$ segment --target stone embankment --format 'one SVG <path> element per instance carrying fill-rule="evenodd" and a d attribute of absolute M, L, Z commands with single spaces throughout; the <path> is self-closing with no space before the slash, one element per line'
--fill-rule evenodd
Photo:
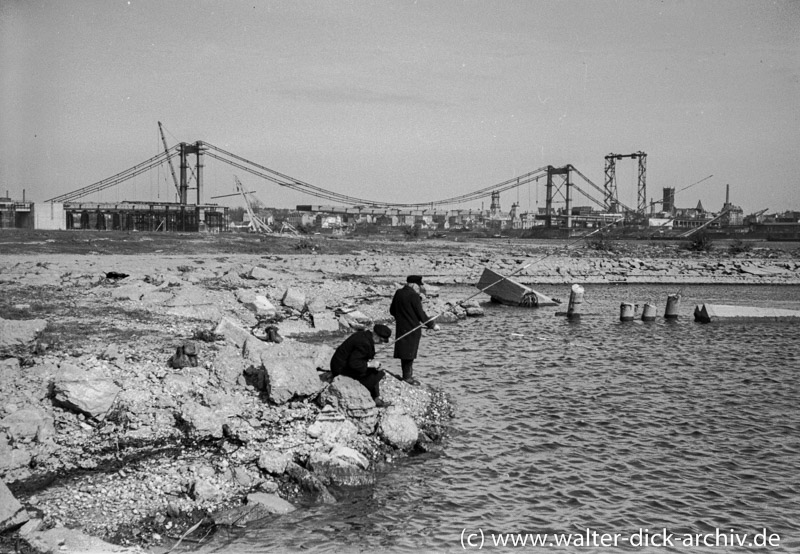
<path fill-rule="evenodd" d="M 349 332 L 388 319 L 388 302 L 394 286 L 297 275 L 262 259 L 256 264 L 183 260 L 125 259 L 79 260 L 55 257 L 48 262 L 17 260 L 0 268 L 0 280 L 6 294 L 0 326 L 0 482 L 0 531 L 13 530 L 36 551 L 113 550 L 116 544 L 162 551 L 197 522 L 207 527 L 235 524 L 295 509 L 296 503 L 338 502 L 333 491 L 372 484 L 377 470 L 397 457 L 438 448 L 453 407 L 440 391 L 406 384 L 389 373 L 382 383 L 382 396 L 390 407 L 378 409 L 364 387 L 348 377 L 330 378 L 327 367 L 335 345 Z M 253 332 L 271 324 L 279 330 L 268 343 Z M 316 336 L 314 344 L 296 340 Z"/>
<path fill-rule="evenodd" d="M 0 532 L 10 530 L 38 551 L 108 551 L 125 546 L 161 553 L 199 523 L 199 532 L 217 525 L 239 525 L 263 515 L 294 510 L 298 503 L 335 502 L 343 489 L 371 484 L 377 470 L 399 456 L 436 449 L 454 409 L 440 391 L 409 386 L 388 374 L 381 395 L 393 405 L 377 410 L 365 389 L 349 378 L 331 379 L 325 371 L 334 347 L 353 329 L 389 321 L 388 308 L 392 295 L 409 273 L 420 274 L 432 285 L 475 284 L 485 266 L 524 283 L 701 283 L 800 284 L 800 262 L 796 255 L 770 251 L 710 255 L 652 248 L 621 252 L 451 244 L 436 254 L 397 255 L 377 247 L 339 256 L 321 254 L 184 256 L 135 255 L 73 256 L 5 256 L 0 259 L 0 467 L 0 512 Z M 425 309 L 450 321 L 482 314 L 478 301 L 459 306 L 443 301 L 431 286 Z M 274 334 L 258 333 L 273 326 Z"/>
<path fill-rule="evenodd" d="M 519 249 L 500 254 L 490 250 L 456 251 L 438 256 L 401 256 L 385 255 L 379 250 L 359 253 L 351 258 L 321 256 L 317 257 L 284 256 L 282 261 L 297 269 L 332 275 L 348 274 L 375 279 L 400 279 L 411 271 L 425 276 L 428 282 L 439 284 L 476 284 L 485 266 L 505 275 L 515 272 L 516 280 L 525 284 L 568 284 L 578 282 L 590 284 L 614 283 L 665 284 L 800 284 L 800 259 L 790 254 L 769 251 L 746 253 L 732 256 L 721 253 L 692 253 L 674 249 L 670 251 L 646 250 L 639 255 L 620 253 L 601 253 L 583 250 L 566 251 L 554 249 L 531 251 Z"/>

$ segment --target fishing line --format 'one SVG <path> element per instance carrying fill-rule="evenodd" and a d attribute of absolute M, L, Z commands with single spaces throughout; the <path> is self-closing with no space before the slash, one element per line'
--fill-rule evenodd
<path fill-rule="evenodd" d="M 463 306 L 463 304 L 494 286 L 535 264 L 555 254 L 555 251 L 546 254 L 518 268 L 508 275 L 504 276 L 481 289 L 461 301 L 456 302 L 456 305 Z M 438 313 L 421 323 L 412 329 L 389 343 L 385 343 L 380 346 L 378 351 L 393 345 L 414 332 L 423 327 L 448 311 Z M 568 243 L 564 247 L 565 250 L 577 243 L 589 237 L 598 232 L 617 224 L 618 220 L 613 221 L 589 233 L 582 235 L 573 241 Z"/>

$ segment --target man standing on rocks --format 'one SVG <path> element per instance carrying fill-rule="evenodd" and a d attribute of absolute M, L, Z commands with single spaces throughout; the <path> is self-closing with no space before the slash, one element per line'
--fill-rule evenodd
<path fill-rule="evenodd" d="M 355 379 L 368 389 L 377 407 L 385 407 L 389 405 L 380 398 L 379 383 L 385 375 L 384 371 L 379 370 L 381 363 L 373 360 L 376 354 L 375 347 L 375 342 L 388 343 L 391 333 L 391 328 L 381 324 L 376 324 L 372 331 L 366 330 L 356 332 L 349 336 L 335 351 L 330 363 L 331 372 L 333 376 L 343 375 Z"/>
<path fill-rule="evenodd" d="M 423 325 L 435 331 L 439 331 L 439 326 L 433 322 L 433 318 L 429 318 L 423 309 L 421 298 L 415 287 L 424 288 L 421 275 L 409 275 L 405 286 L 396 291 L 390 306 L 390 314 L 396 318 L 396 341 L 394 345 L 394 358 L 400 359 L 404 381 L 412 385 L 419 386 L 420 382 L 413 378 L 413 363 L 417 355 Z"/>

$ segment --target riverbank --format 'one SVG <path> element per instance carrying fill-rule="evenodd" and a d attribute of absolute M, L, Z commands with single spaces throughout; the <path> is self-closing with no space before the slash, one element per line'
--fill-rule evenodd
<path fill-rule="evenodd" d="M 394 406 L 377 410 L 361 386 L 341 378 L 331 383 L 323 373 L 333 349 L 352 329 L 389 319 L 388 308 L 393 292 L 411 272 L 438 286 L 426 300 L 427 313 L 456 312 L 453 321 L 469 316 L 446 297 L 448 284 L 474 284 L 485 266 L 525 283 L 735 283 L 800 284 L 800 259 L 796 250 L 760 247 L 744 251 L 691 252 L 670 244 L 621 244 L 601 249 L 580 244 L 513 241 L 363 241 L 245 236 L 191 237 L 102 233 L 60 233 L 33 237 L 2 233 L 0 317 L 4 319 L 7 343 L 0 354 L 0 477 L 19 503 L 4 540 L 24 539 L 33 550 L 75 551 L 71 529 L 115 545 L 163 553 L 180 540 L 200 540 L 217 525 L 230 525 L 319 502 L 334 502 L 344 497 L 349 486 L 367 484 L 398 457 L 439 447 L 454 408 L 437 390 L 409 386 L 388 376 L 382 393 Z M 260 321 L 275 324 L 283 343 L 262 342 L 249 331 Z M 169 359 L 186 343 L 193 345 L 197 363 L 175 368 Z"/>

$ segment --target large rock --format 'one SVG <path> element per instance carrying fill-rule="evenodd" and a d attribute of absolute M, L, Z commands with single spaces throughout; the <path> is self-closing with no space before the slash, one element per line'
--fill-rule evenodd
<path fill-rule="evenodd" d="M 199 478 L 191 483 L 189 492 L 192 498 L 197 501 L 219 502 L 224 499 L 225 493 L 217 483 L 205 478 Z"/>
<path fill-rule="evenodd" d="M 330 365 L 330 361 L 334 353 L 334 349 L 328 345 L 322 344 L 316 345 L 305 343 L 292 339 L 287 339 L 280 343 L 274 343 L 261 341 L 253 346 L 253 350 L 259 352 L 259 362 L 268 358 L 300 358 L 309 359 L 314 368 L 317 368 L 328 371 Z"/>
<path fill-rule="evenodd" d="M 250 336 L 245 341 L 242 351 L 242 356 L 247 362 L 261 366 L 261 358 L 264 353 L 270 350 L 269 344 L 254 336 Z"/>
<path fill-rule="evenodd" d="M 409 414 L 419 425 L 421 420 L 424 418 L 432 402 L 432 394 L 426 387 L 412 386 L 407 383 L 388 374 L 381 382 L 381 398 L 388 402 L 392 405 L 392 412 Z M 425 376 L 422 374 L 416 376 L 424 381 Z"/>
<path fill-rule="evenodd" d="M 316 370 L 318 366 L 328 366 L 332 351 L 331 347 L 309 345 L 292 340 L 286 340 L 281 343 L 266 343 L 253 349 L 261 352 L 261 361 L 260 376 L 257 372 L 249 371 L 250 381 L 258 387 L 258 383 L 263 381 L 263 387 L 267 392 L 270 401 L 276 404 L 283 404 L 294 398 L 303 398 L 317 395 L 325 387 L 320 375 Z"/>
<path fill-rule="evenodd" d="M 247 339 L 252 336 L 250 332 L 232 319 L 227 317 L 222 317 L 213 332 L 218 335 L 222 335 L 225 339 L 227 341 L 238 347 L 243 347 Z"/>
<path fill-rule="evenodd" d="M 112 380 L 104 378 L 98 378 L 96 372 L 78 370 L 67 372 L 64 376 L 56 378 L 52 384 L 53 399 L 60 406 L 86 414 L 97 419 L 103 419 L 109 411 L 121 389 Z"/>
<path fill-rule="evenodd" d="M 271 317 L 277 314 L 277 309 L 269 300 L 266 296 L 256 294 L 250 291 L 244 290 L 239 290 L 236 295 L 239 302 L 246 308 L 257 316 L 266 317 Z"/>
<path fill-rule="evenodd" d="M 294 359 L 283 357 L 271 357 L 267 354 L 261 357 L 266 377 L 266 391 L 270 402 L 279 405 L 296 398 L 305 398 L 316 395 L 323 389 L 324 385 L 311 359 L 307 358 Z"/>
<path fill-rule="evenodd" d="M 7 435 L 14 443 L 23 442 L 41 442 L 55 435 L 54 420 L 52 416 L 40 410 L 33 408 L 25 408 L 16 411 L 4 417 L 0 422 L 0 430 L 4 431 Z"/>
<path fill-rule="evenodd" d="M 36 338 L 47 326 L 47 321 L 43 319 L 21 320 L 8 320 L 0 318 L 0 348 L 25 345 L 33 342 Z"/>
<path fill-rule="evenodd" d="M 279 276 L 277 273 L 271 270 L 257 266 L 253 266 L 247 274 L 250 279 L 263 280 L 272 280 Z"/>
<path fill-rule="evenodd" d="M 0 481 L 0 533 L 18 526 L 28 521 L 29 517 L 27 513 L 20 503 L 11 493 L 4 482 Z"/>
<path fill-rule="evenodd" d="M 357 381 L 345 376 L 337 376 L 319 397 L 321 406 L 330 405 L 352 420 L 361 433 L 370 434 L 374 431 L 377 420 L 377 408 L 367 389 Z"/>
<path fill-rule="evenodd" d="M 247 495 L 247 504 L 259 505 L 265 508 L 268 513 L 275 514 L 285 514 L 293 511 L 296 509 L 292 504 L 276 495 L 267 493 L 252 493 Z"/>
<path fill-rule="evenodd" d="M 263 470 L 274 475 L 282 475 L 286 469 L 287 465 L 291 460 L 291 457 L 288 453 L 275 450 L 269 450 L 261 453 L 257 462 L 258 467 Z"/>
<path fill-rule="evenodd" d="M 350 328 L 359 330 L 369 328 L 373 325 L 373 320 L 360 311 L 354 310 L 341 315 L 339 319 L 341 325 L 346 328 Z"/>
<path fill-rule="evenodd" d="M 329 371 L 331 358 L 332 358 L 335 351 L 331 346 L 322 344 L 314 346 L 310 349 L 309 354 L 312 359 L 312 362 L 315 368 Z"/>
<path fill-rule="evenodd" d="M 331 493 L 318 477 L 308 470 L 293 462 L 288 462 L 286 469 L 286 473 L 304 490 L 315 495 L 318 501 L 328 504 L 337 502 Z"/>
<path fill-rule="evenodd" d="M 323 445 L 348 444 L 356 439 L 358 433 L 358 429 L 353 422 L 352 422 L 330 405 L 328 405 L 319 413 L 315 421 L 307 428 L 307 433 L 310 438 L 319 440 Z"/>
<path fill-rule="evenodd" d="M 207 437 L 218 438 L 223 438 L 223 428 L 230 414 L 222 410 L 214 410 L 195 402 L 187 402 L 183 407 L 180 413 L 180 419 L 189 426 L 190 431 L 193 436 L 199 438 Z"/>
<path fill-rule="evenodd" d="M 320 479 L 325 485 L 344 486 L 361 486 L 374 484 L 376 478 L 373 473 L 366 471 L 369 467 L 369 461 L 360 453 L 346 446 L 336 445 L 329 452 L 316 451 L 311 454 L 307 465 Z"/>
<path fill-rule="evenodd" d="M 397 411 L 393 411 L 393 407 L 383 413 L 380 419 L 379 428 L 379 434 L 383 440 L 393 447 L 403 450 L 408 450 L 412 448 L 419 438 L 419 430 L 413 418 L 406 414 Z"/>
<path fill-rule="evenodd" d="M 28 467 L 32 459 L 31 449 L 27 448 L 13 448 L 8 443 L 4 435 L 0 432 L 0 475 L 4 475 L 11 481 L 19 477 L 16 473 L 21 472 L 28 476 Z M 10 478 L 11 472 L 16 472 L 14 478 Z"/>
<path fill-rule="evenodd" d="M 286 288 L 286 290 L 282 298 L 283 305 L 301 312 L 306 308 L 306 297 L 303 292 L 293 287 Z"/>
<path fill-rule="evenodd" d="M 240 354 L 239 350 L 230 345 L 225 345 L 218 350 L 213 363 L 212 372 L 222 384 L 233 384 L 238 382 L 239 378 L 243 375 L 247 365 Z M 259 341 L 254 336 L 253 339 Z M 260 364 L 260 355 L 258 361 Z"/>

